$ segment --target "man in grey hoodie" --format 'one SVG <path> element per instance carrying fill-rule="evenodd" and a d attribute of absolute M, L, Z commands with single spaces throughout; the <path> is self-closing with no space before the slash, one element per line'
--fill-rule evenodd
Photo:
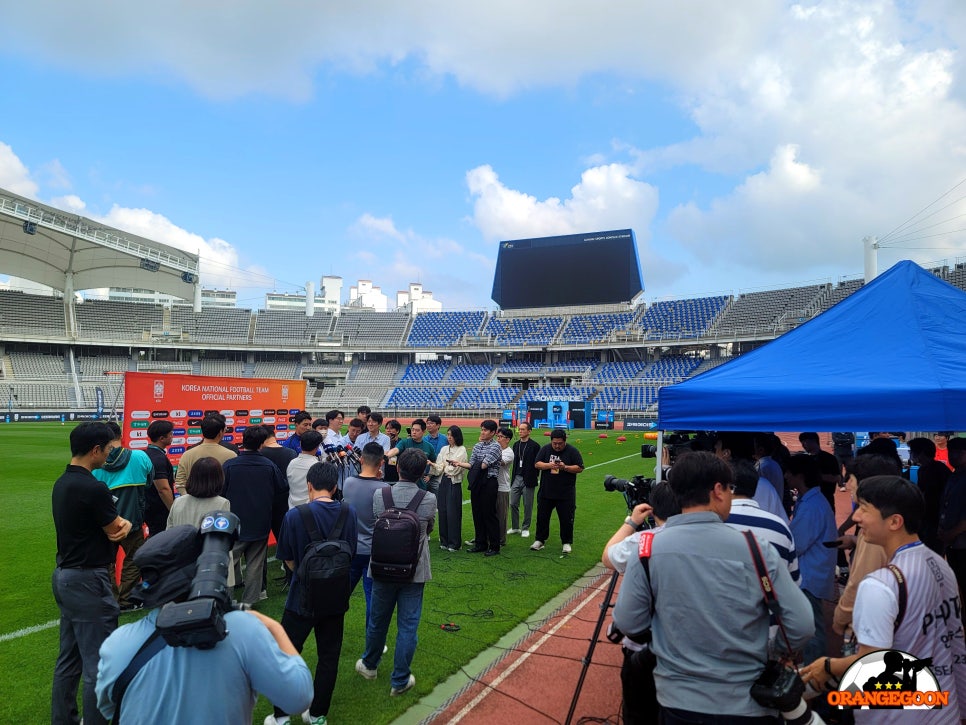
<path fill-rule="evenodd" d="M 124 448 L 121 443 L 122 433 L 117 422 L 106 423 L 114 432 L 117 445 L 110 453 L 102 468 L 93 470 L 94 477 L 105 483 L 113 496 L 118 513 L 123 518 L 131 522 L 131 532 L 117 544 L 125 553 L 119 586 L 116 577 L 114 559 L 109 565 L 109 575 L 113 591 L 122 612 L 137 610 L 141 606 L 129 600 L 129 595 L 140 579 L 140 573 L 133 560 L 134 554 L 144 542 L 143 526 L 147 487 L 153 486 L 153 463 L 145 451 Z"/>

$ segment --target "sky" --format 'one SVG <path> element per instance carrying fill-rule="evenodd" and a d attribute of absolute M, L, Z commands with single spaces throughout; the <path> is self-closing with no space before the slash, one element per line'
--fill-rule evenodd
<path fill-rule="evenodd" d="M 344 296 L 357 279 L 370 279 L 390 296 L 418 281 L 449 309 L 494 308 L 490 295 L 499 240 L 631 228 L 637 239 L 647 300 L 692 297 L 861 276 L 864 236 L 880 238 L 879 271 L 901 259 L 953 263 L 966 253 L 966 5 L 961 0 L 828 0 L 823 2 L 614 0 L 604 3 L 569 0 L 357 2 L 229 0 L 135 3 L 34 1 L 6 6 L 0 33 L 0 187 L 200 255 L 203 285 L 238 289 L 240 306 L 261 307 L 267 290 L 294 293 L 330 274 L 344 278 Z"/>

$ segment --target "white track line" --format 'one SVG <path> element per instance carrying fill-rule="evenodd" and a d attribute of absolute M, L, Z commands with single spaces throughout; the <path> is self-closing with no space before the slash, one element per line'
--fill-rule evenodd
<path fill-rule="evenodd" d="M 492 692 L 524 662 L 572 618 L 586 605 L 592 601 L 602 590 L 599 584 L 589 596 L 562 619 L 527 650 L 514 662 L 488 685 L 484 683 L 482 691 L 459 711 L 452 719 L 448 721 L 448 725 L 454 725 L 473 710 L 480 702 Z"/>
<path fill-rule="evenodd" d="M 59 619 L 47 622 L 47 623 L 24 628 L 7 634 L 0 635 L 0 642 L 3 642 L 15 639 L 34 633 L 59 626 Z"/>

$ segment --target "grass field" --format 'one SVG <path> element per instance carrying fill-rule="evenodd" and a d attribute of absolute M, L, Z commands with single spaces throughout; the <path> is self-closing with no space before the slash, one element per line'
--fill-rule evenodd
<path fill-rule="evenodd" d="M 573 554 L 561 556 L 557 522 L 552 520 L 550 541 L 543 552 L 528 551 L 532 539 L 511 537 L 501 556 L 487 559 L 462 552 L 448 553 L 431 546 L 433 579 L 426 587 L 423 613 L 413 671 L 418 681 L 413 694 L 398 698 L 388 698 L 394 630 L 390 630 L 389 649 L 376 681 L 363 681 L 352 669 L 364 645 L 364 602 L 360 586 L 353 595 L 346 621 L 345 638 L 338 683 L 329 715 L 333 723 L 389 723 L 413 703 L 518 624 L 528 620 L 541 605 L 581 578 L 599 561 L 602 547 L 627 513 L 622 495 L 603 491 L 602 480 L 609 472 L 624 479 L 638 473 L 653 474 L 653 461 L 639 458 L 641 435 L 629 434 L 627 443 L 617 443 L 615 431 L 604 441 L 591 431 L 573 431 L 569 440 L 583 453 L 586 471 L 578 477 L 577 511 Z M 10 424 L 0 427 L 0 502 L 4 534 L 0 542 L 0 672 L 0 722 L 49 722 L 50 682 L 58 648 L 57 610 L 49 585 L 55 557 L 55 540 L 50 509 L 50 488 L 69 460 L 68 427 L 52 424 Z M 279 565 L 270 559 L 269 597 L 258 609 L 275 618 L 281 617 L 285 594 L 273 580 Z M 261 697 L 254 716 L 257 724 L 272 710 L 268 702 Z M 310 636 L 303 656 L 314 671 L 316 646 Z M 468 504 L 464 509 L 463 538 L 473 533 Z M 440 624 L 453 621 L 461 626 L 458 633 L 442 632 Z M 478 439 L 478 429 L 466 429 L 467 449 Z M 121 616 L 122 626 L 140 615 L 130 614 Z"/>

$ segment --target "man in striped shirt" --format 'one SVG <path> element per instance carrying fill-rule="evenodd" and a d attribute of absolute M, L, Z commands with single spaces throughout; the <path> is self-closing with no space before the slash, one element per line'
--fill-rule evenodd
<path fill-rule="evenodd" d="M 780 517 L 767 511 L 762 510 L 754 497 L 757 488 L 760 484 L 759 474 L 749 462 L 739 461 L 733 467 L 735 475 L 735 488 L 730 515 L 724 523 L 740 531 L 750 530 L 759 538 L 771 544 L 782 559 L 787 565 L 793 581 L 800 585 L 799 568 L 793 536 L 787 523 Z M 766 480 L 763 485 L 769 485 Z"/>

